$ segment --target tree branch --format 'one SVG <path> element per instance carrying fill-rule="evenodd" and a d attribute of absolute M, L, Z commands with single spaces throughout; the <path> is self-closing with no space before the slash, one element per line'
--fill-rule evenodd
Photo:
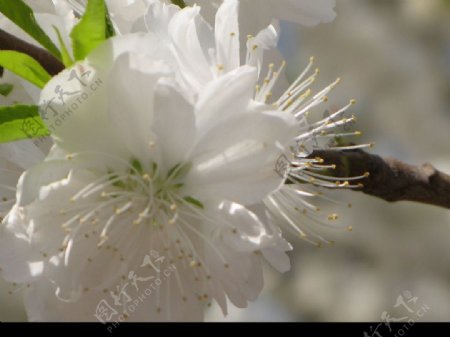
<path fill-rule="evenodd" d="M 326 164 L 336 164 L 336 170 L 333 170 L 333 176 L 338 177 L 343 177 L 360 176 L 368 172 L 370 176 L 362 180 L 363 187 L 357 190 L 369 195 L 383 199 L 389 202 L 404 201 L 411 201 L 438 206 L 450 209 L 450 176 L 439 171 L 430 164 L 425 164 L 419 167 L 407 164 L 393 158 L 383 158 L 377 155 L 370 154 L 361 150 L 347 151 L 322 150 L 316 151 L 311 155 L 312 158 L 317 157 L 322 158 Z"/>
<path fill-rule="evenodd" d="M 32 44 L 26 42 L 0 29 L 0 50 L 11 50 L 21 52 L 30 56 L 37 60 L 48 73 L 53 76 L 57 74 L 65 68 L 63 64 L 55 57 L 50 53 L 44 49 L 38 47 Z"/>

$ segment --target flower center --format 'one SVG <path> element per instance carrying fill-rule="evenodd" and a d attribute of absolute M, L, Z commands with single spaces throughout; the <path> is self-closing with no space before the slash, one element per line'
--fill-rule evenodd
<path fill-rule="evenodd" d="M 82 225 L 90 222 L 100 235 L 98 245 L 101 246 L 111 238 L 111 234 L 120 232 L 121 225 L 146 225 L 161 231 L 165 226 L 177 223 L 180 213 L 193 212 L 197 214 L 204 208 L 203 204 L 193 197 L 183 195 L 184 180 L 191 168 L 191 163 L 177 164 L 166 172 L 162 171 L 157 163 L 152 163 L 146 170 L 138 159 L 134 159 L 127 164 L 127 171 L 119 173 L 111 170 L 97 180 L 92 182 L 77 192 L 71 199 L 73 206 L 67 209 L 62 209 L 61 214 L 74 215 L 61 226 L 68 232 L 68 241 L 75 229 Z M 119 222 L 120 226 L 112 226 Z"/>
<path fill-rule="evenodd" d="M 120 188 L 119 194 L 122 192 L 134 194 L 136 201 L 141 200 L 145 200 L 145 205 L 139 213 L 137 218 L 133 220 L 133 224 L 141 224 L 145 223 L 156 227 L 163 228 L 165 224 L 174 224 L 178 218 L 178 207 L 184 203 L 191 203 L 198 207 L 203 207 L 201 203 L 192 197 L 182 197 L 181 193 L 184 186 L 183 180 L 191 168 L 191 164 L 177 164 L 166 173 L 162 173 L 157 163 L 152 163 L 149 170 L 144 170 L 142 164 L 137 160 L 132 160 L 130 173 L 123 177 L 111 177 L 114 181 L 113 186 Z M 119 196 L 113 194 L 107 197 L 115 198 Z M 121 211 L 119 209 L 116 213 Z"/>

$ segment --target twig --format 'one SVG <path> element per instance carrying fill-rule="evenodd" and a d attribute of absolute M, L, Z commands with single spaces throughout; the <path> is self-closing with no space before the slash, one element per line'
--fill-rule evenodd
<path fill-rule="evenodd" d="M 430 164 L 425 164 L 421 166 L 415 166 L 407 164 L 393 158 L 383 158 L 377 155 L 370 154 L 361 150 L 349 151 L 339 151 L 323 150 L 313 152 L 312 157 L 320 157 L 328 164 L 335 164 L 337 169 L 333 172 L 333 176 L 340 177 L 347 177 L 364 175 L 367 171 L 371 175 L 360 182 L 364 185 L 356 190 L 385 200 L 389 202 L 404 201 L 413 201 L 442 207 L 450 209 L 450 176 L 439 171 Z"/>
<path fill-rule="evenodd" d="M 40 63 L 44 69 L 46 69 L 49 74 L 53 76 L 57 74 L 64 69 L 64 65 L 56 58 L 51 54 L 45 50 L 34 45 L 26 42 L 0 29 L 0 50 L 12 50 L 24 53 L 32 57 Z"/>

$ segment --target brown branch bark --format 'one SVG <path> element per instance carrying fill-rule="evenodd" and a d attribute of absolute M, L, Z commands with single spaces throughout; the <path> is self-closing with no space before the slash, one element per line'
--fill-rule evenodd
<path fill-rule="evenodd" d="M 361 150 L 349 151 L 339 151 L 323 150 L 314 152 L 311 157 L 320 157 L 328 164 L 335 164 L 337 169 L 333 172 L 333 176 L 342 177 L 360 176 L 367 172 L 371 175 L 360 181 L 364 186 L 357 190 L 369 195 L 383 199 L 389 202 L 406 201 L 411 201 L 438 206 L 450 209 L 450 176 L 439 171 L 430 164 L 425 164 L 421 166 L 415 166 L 405 163 L 393 158 L 383 158 L 377 155 L 370 154 Z"/>
<path fill-rule="evenodd" d="M 50 53 L 44 49 L 38 47 L 32 44 L 26 42 L 0 29 L 0 50 L 11 50 L 21 52 L 26 54 L 32 57 L 40 63 L 44 69 L 46 69 L 49 74 L 53 76 L 57 74 L 64 69 L 64 65 L 56 58 Z"/>

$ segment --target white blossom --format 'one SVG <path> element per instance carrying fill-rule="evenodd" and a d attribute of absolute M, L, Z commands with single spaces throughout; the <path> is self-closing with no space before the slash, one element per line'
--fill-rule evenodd
<path fill-rule="evenodd" d="M 331 244 L 332 242 L 322 237 L 316 228 L 352 230 L 352 226 L 344 226 L 338 223 L 338 215 L 334 213 L 323 214 L 320 208 L 314 204 L 318 198 L 348 207 L 326 196 L 326 192 L 319 191 L 316 187 L 337 188 L 360 188 L 360 180 L 367 176 L 335 178 L 329 174 L 336 166 L 324 164 L 322 158 L 307 158 L 316 150 L 324 149 L 335 150 L 347 150 L 367 147 L 371 144 L 340 146 L 334 140 L 362 134 L 351 129 L 356 119 L 353 115 L 348 115 L 347 111 L 356 102 L 352 100 L 342 108 L 331 111 L 324 106 L 328 101 L 328 95 L 339 84 L 340 78 L 316 93 L 313 92 L 312 87 L 319 73 L 319 69 L 315 69 L 313 56 L 308 65 L 291 85 L 282 89 L 276 87 L 278 82 L 284 85 L 282 73 L 285 66 L 284 60 L 277 69 L 274 63 L 267 62 L 267 53 L 272 57 L 280 34 L 274 25 L 270 25 L 254 36 L 248 35 L 244 54 L 240 44 L 240 33 L 238 20 L 239 2 L 235 0 L 226 0 L 216 13 L 215 29 L 211 28 L 207 21 L 200 15 L 200 7 L 193 7 L 180 11 L 176 6 L 163 4 L 156 2 L 151 5 L 145 18 L 147 28 L 160 36 L 163 41 L 172 48 L 176 64 L 181 70 L 186 89 L 193 91 L 192 96 L 197 95 L 209 81 L 226 74 L 245 64 L 257 67 L 259 76 L 254 95 L 255 100 L 265 104 L 270 104 L 279 111 L 287 112 L 296 118 L 298 127 L 297 136 L 292 139 L 290 148 L 273 166 L 288 166 L 284 168 L 277 168 L 289 183 L 283 186 L 258 205 L 253 206 L 260 217 L 283 227 L 303 239 L 319 246 L 324 243 Z M 282 91 L 280 97 L 276 96 L 276 91 Z M 246 55 L 245 60 L 241 60 L 241 54 Z M 157 27 L 168 27 L 164 31 Z"/>
<path fill-rule="evenodd" d="M 280 271 L 289 271 L 290 265 L 286 252 L 292 248 L 283 238 L 278 223 L 309 241 L 327 241 L 305 227 L 304 218 L 319 223 L 315 215 L 317 208 L 306 199 L 322 195 L 303 186 L 352 187 L 351 181 L 362 178 L 346 178 L 337 184 L 322 172 L 334 169 L 317 158 L 309 158 L 312 143 L 358 133 L 339 131 L 338 127 L 351 123 L 355 119 L 344 115 L 353 102 L 312 123 L 310 113 L 326 102 L 328 93 L 338 84 L 338 80 L 314 95 L 310 89 L 318 73 L 312 70 L 313 62 L 279 98 L 273 93 L 285 64 L 264 66 L 264 53 L 276 48 L 279 34 L 274 24 L 247 39 L 245 49 L 241 45 L 242 30 L 238 22 L 239 1 L 227 0 L 217 10 L 213 29 L 197 5 L 183 9 L 156 1 L 149 3 L 146 13 L 133 26 L 144 33 L 127 34 L 110 39 L 82 61 L 53 78 L 44 89 L 40 98 L 41 113 L 56 143 L 44 161 L 26 170 L 19 180 L 16 204 L 5 220 L 0 232 L 0 266 L 5 279 L 24 286 L 26 307 L 30 320 L 91 321 L 103 316 L 105 307 L 112 315 L 107 319 L 123 318 L 131 321 L 202 320 L 204 307 L 215 301 L 227 312 L 227 299 L 240 308 L 258 297 L 263 285 L 261 262 L 264 258 Z M 153 280 L 161 280 L 148 294 L 147 289 Z M 281 158 L 287 164 L 281 169 L 276 168 Z M 335 221 L 333 213 L 327 220 Z"/>
<path fill-rule="evenodd" d="M 45 161 L 26 171 L 19 182 L 17 203 L 3 226 L 0 264 L 8 281 L 30 285 L 26 290 L 26 305 L 30 320 L 94 320 L 98 304 L 106 299 L 112 302 L 111 293 L 128 285 L 127 296 L 144 299 L 132 308 L 125 297 L 109 304 L 130 320 L 202 320 L 204 307 L 215 299 L 226 313 L 226 296 L 236 306 L 245 307 L 248 301 L 256 299 L 263 286 L 261 258 L 265 257 L 281 271 L 289 270 L 289 261 L 284 252 L 291 249 L 276 227 L 263 223 L 246 206 L 258 203 L 280 187 L 285 180 L 274 171 L 274 163 L 294 136 L 297 126 L 294 117 L 253 98 L 258 75 L 257 68 L 247 65 L 232 64 L 226 73 L 216 68 L 196 92 L 185 88 L 194 78 L 180 66 L 184 61 L 191 62 L 199 56 L 196 49 L 185 49 L 185 55 L 191 55 L 189 60 L 180 60 L 176 49 L 186 45 L 177 39 L 172 45 L 159 34 L 135 34 L 111 39 L 83 61 L 57 75 L 45 87 L 41 96 L 42 112 L 60 87 L 66 92 L 65 101 L 52 106 L 52 112 L 43 116 L 49 128 L 64 114 L 68 115 L 63 124 L 53 130 L 55 145 Z M 143 259 L 152 252 L 162 257 L 160 271 L 174 266 L 173 275 L 164 279 L 153 295 L 143 298 L 142 290 L 131 285 L 132 274 L 146 279 L 163 277 L 152 269 L 142 269 Z M 174 19 L 181 29 L 192 17 L 192 9 L 176 12 Z M 226 51 L 229 41 L 221 39 L 226 32 L 218 29 L 216 39 L 217 56 Z M 233 7 L 225 6 L 220 13 L 225 21 L 233 25 L 237 18 Z M 74 70 L 81 81 L 69 81 Z M 8 254 L 13 248 L 17 252 L 13 260 Z M 163 24 L 159 31 L 168 31 Z M 199 61 L 197 68 L 205 65 Z"/>

